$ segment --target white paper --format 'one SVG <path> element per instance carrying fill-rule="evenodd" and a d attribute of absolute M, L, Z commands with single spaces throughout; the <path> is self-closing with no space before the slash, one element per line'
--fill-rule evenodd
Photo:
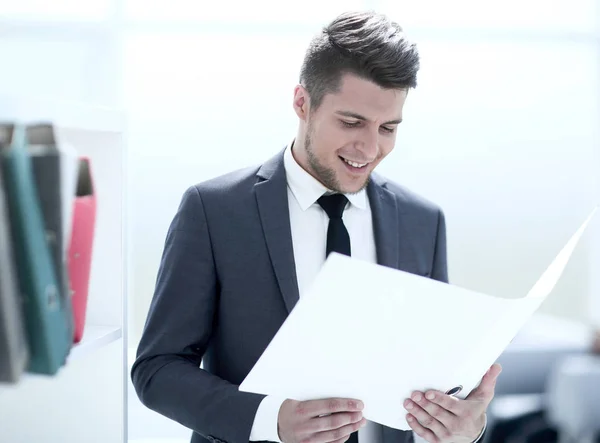
<path fill-rule="evenodd" d="M 437 389 L 445 392 L 457 386 L 463 386 L 458 397 L 463 398 L 479 383 L 482 377 L 548 295 L 560 277 L 581 236 L 595 212 L 595 208 L 527 295 L 519 299 L 504 299 L 480 293 L 412 274 L 334 254 L 330 255 L 310 289 L 300 300 L 254 367 L 240 386 L 240 390 L 302 401 L 334 397 L 355 398 L 364 401 L 363 415 L 367 419 L 396 429 L 409 430 L 403 402 L 415 390 Z"/>
<path fill-rule="evenodd" d="M 79 170 L 79 158 L 77 152 L 73 146 L 65 142 L 58 144 L 60 156 L 62 200 L 63 242 L 63 248 L 66 257 L 68 253 L 68 249 L 71 236 L 74 205 L 74 201 L 76 196 Z"/>

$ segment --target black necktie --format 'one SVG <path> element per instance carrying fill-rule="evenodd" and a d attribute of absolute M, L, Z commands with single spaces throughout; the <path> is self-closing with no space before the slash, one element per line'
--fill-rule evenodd
<path fill-rule="evenodd" d="M 333 194 L 320 197 L 318 200 L 319 205 L 325 210 L 329 218 L 329 222 L 327 234 L 326 257 L 332 252 L 336 252 L 350 256 L 351 254 L 351 248 L 349 234 L 343 222 L 342 217 L 343 212 L 348 200 L 343 194 Z"/>
<path fill-rule="evenodd" d="M 325 211 L 329 218 L 329 222 L 327 234 L 326 257 L 332 252 L 336 252 L 350 256 L 351 254 L 351 247 L 349 235 L 342 219 L 343 212 L 348 201 L 346 197 L 342 194 L 334 194 L 323 196 L 317 200 L 319 204 Z M 358 443 L 358 431 L 352 433 L 346 443 Z"/>

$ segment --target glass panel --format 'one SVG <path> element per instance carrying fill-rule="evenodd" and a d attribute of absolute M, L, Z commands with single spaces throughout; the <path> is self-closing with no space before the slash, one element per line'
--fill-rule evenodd
<path fill-rule="evenodd" d="M 576 33 L 593 32 L 598 23 L 599 13 L 596 0 L 509 0 L 492 2 L 477 0 L 456 0 L 451 2 L 444 0 L 421 0 L 417 1 L 403 0 L 381 0 L 380 9 L 408 29 L 420 27 L 430 27 L 439 28 L 495 30 L 502 29 L 517 29 L 525 31 L 570 31 Z"/>

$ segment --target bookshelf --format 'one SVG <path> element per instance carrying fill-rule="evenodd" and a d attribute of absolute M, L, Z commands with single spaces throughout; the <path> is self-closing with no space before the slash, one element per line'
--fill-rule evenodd
<path fill-rule="evenodd" d="M 126 123 L 122 113 L 111 109 L 49 98 L 0 95 L 0 121 L 50 122 L 54 125 L 58 142 L 70 144 L 80 155 L 89 156 L 97 201 L 97 211 L 85 330 L 81 342 L 73 346 L 66 365 L 54 377 L 25 373 L 16 385 L 0 384 L 0 434 L 3 443 L 29 443 L 35 441 L 53 441 L 64 443 L 79 443 L 83 441 L 91 443 L 126 442 L 126 361 L 126 322 L 127 264 L 125 195 L 126 187 L 126 152 L 125 145 Z"/>

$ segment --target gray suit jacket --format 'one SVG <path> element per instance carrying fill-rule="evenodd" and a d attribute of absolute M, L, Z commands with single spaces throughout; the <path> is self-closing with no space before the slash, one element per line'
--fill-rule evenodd
<path fill-rule="evenodd" d="M 240 170 L 187 188 L 168 232 L 153 298 L 131 376 L 138 396 L 147 407 L 193 430 L 192 443 L 247 443 L 257 409 L 264 396 L 239 392 L 238 387 L 266 348 L 299 298 L 290 227 L 286 178 L 282 152 L 259 167 Z M 367 192 L 372 209 L 378 264 L 447 282 L 446 241 L 444 216 L 440 208 L 406 189 L 373 174 Z M 412 433 L 384 428 L 384 443 L 407 443 L 412 441 Z M 398 414 L 404 414 L 403 399 L 398 400 Z M 202 359 L 205 369 L 198 369 Z"/>

